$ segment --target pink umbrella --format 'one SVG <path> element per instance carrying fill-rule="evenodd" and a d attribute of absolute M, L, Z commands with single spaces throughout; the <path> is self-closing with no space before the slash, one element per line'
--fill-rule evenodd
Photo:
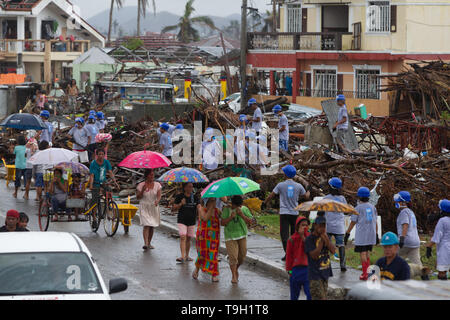
<path fill-rule="evenodd" d="M 156 152 L 148 151 L 139 151 L 141 152 L 136 152 L 126 157 L 118 166 L 120 167 L 124 167 L 132 169 L 137 169 L 141 168 L 146 169 L 154 169 L 158 168 L 169 167 L 172 163 L 168 158 L 161 154 Z"/>

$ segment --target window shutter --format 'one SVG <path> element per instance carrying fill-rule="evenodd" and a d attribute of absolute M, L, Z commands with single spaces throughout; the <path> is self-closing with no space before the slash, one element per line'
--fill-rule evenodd
<path fill-rule="evenodd" d="M 311 73 L 307 73 L 306 76 L 306 96 L 311 96 L 311 83 L 312 77 Z"/>
<path fill-rule="evenodd" d="M 307 15 L 308 9 L 306 8 L 302 8 L 302 32 L 307 32 Z"/>
<path fill-rule="evenodd" d="M 390 32 L 396 32 L 397 30 L 397 6 L 395 5 L 391 5 L 391 21 Z"/>
<path fill-rule="evenodd" d="M 337 88 L 338 94 L 343 94 L 343 74 L 338 74 L 337 77 Z"/>

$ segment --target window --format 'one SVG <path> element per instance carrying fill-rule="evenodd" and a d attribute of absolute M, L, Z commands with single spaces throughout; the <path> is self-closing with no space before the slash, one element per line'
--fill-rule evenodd
<path fill-rule="evenodd" d="M 358 69 L 355 71 L 356 87 L 356 98 L 363 99 L 380 99 L 380 94 L 379 90 L 380 86 L 380 80 L 379 76 L 380 74 L 380 70 L 370 70 Z"/>
<path fill-rule="evenodd" d="M 391 18 L 390 1 L 368 1 L 366 17 L 367 28 L 368 32 L 378 32 L 382 33 L 386 32 L 390 32 Z"/>
<path fill-rule="evenodd" d="M 301 4 L 288 4 L 287 7 L 287 32 L 302 32 L 302 13 Z"/>
<path fill-rule="evenodd" d="M 335 97 L 337 93 L 337 75 L 336 70 L 314 70 L 314 80 L 313 97 Z"/>

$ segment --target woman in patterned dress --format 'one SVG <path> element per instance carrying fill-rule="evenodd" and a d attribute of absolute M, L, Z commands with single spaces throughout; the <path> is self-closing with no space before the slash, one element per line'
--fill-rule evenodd
<path fill-rule="evenodd" d="M 204 272 L 212 275 L 212 282 L 218 282 L 219 271 L 218 264 L 218 259 L 220 240 L 220 212 L 216 207 L 216 198 L 209 198 L 206 204 L 206 207 L 198 205 L 198 209 L 199 217 L 196 238 L 196 245 L 198 256 L 195 264 L 196 268 L 192 275 L 193 279 L 198 279 L 198 274 L 200 269 Z"/>

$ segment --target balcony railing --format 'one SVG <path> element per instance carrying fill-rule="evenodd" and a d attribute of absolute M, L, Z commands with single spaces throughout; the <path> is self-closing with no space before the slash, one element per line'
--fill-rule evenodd
<path fill-rule="evenodd" d="M 342 50 L 343 46 L 343 36 L 351 36 L 353 33 L 323 33 L 317 32 L 295 33 L 268 33 L 257 32 L 253 33 L 248 33 L 248 46 L 249 50 L 329 50 Z"/>
<path fill-rule="evenodd" d="M 47 42 L 51 47 L 51 52 L 78 52 L 83 53 L 90 49 L 90 40 L 74 40 L 73 42 L 69 41 L 49 40 L 51 41 L 41 40 L 27 40 L 5 39 L 0 39 L 0 52 L 7 53 L 30 52 L 45 52 Z"/>

